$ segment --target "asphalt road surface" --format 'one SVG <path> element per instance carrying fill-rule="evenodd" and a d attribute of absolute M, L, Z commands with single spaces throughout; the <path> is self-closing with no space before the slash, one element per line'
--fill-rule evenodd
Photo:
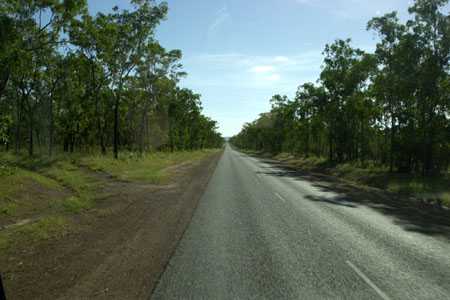
<path fill-rule="evenodd" d="M 285 170 L 264 161 L 240 153 L 227 146 L 223 156 L 194 215 L 193 219 L 152 296 L 152 299 L 450 299 L 450 242 L 447 237 L 433 234 L 398 219 L 394 214 L 387 214 L 373 206 L 360 204 L 346 200 L 345 195 L 335 192 L 324 185 L 291 174 Z"/>

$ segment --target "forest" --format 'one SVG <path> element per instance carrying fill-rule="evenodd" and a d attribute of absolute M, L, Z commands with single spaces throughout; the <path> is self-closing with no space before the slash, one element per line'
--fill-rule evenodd
<path fill-rule="evenodd" d="M 270 112 L 264 113 L 256 120 L 245 125 L 241 132 L 230 140 L 236 147 L 275 154 L 284 152 L 304 157 L 326 157 L 329 162 L 339 163 L 352 162 L 369 162 L 385 166 L 389 171 L 422 175 L 434 175 L 448 172 L 450 160 L 450 15 L 444 12 L 448 0 L 415 0 L 408 9 L 410 17 L 406 22 L 401 22 L 396 11 L 375 17 L 368 22 L 366 29 L 376 36 L 378 41 L 374 53 L 368 53 L 352 46 L 350 39 L 338 40 L 326 46 L 323 52 L 324 57 L 319 80 L 314 83 L 305 83 L 299 87 L 294 98 L 280 95 L 272 96 Z"/>
<path fill-rule="evenodd" d="M 181 64 L 182 54 L 180 50 L 167 50 L 156 40 L 155 31 L 168 12 L 167 3 L 150 0 L 131 0 L 132 10 L 123 10 L 115 7 L 108 13 L 89 14 L 86 1 L 74 0 L 50 0 L 44 1 L 22 0 L 5 0 L 0 2 L 0 151 L 24 152 L 31 156 L 68 152 L 98 151 L 104 154 L 111 152 L 117 159 L 121 150 L 144 152 L 157 150 L 174 151 L 221 147 L 223 139 L 217 130 L 217 122 L 202 114 L 200 95 L 191 90 L 180 87 L 179 81 L 186 75 Z"/>

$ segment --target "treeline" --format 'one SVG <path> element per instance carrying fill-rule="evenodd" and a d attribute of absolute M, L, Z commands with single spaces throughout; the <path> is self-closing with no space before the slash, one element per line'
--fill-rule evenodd
<path fill-rule="evenodd" d="M 152 149 L 183 150 L 217 147 L 222 146 L 223 140 L 217 129 L 216 122 L 203 115 L 199 95 L 188 89 L 179 87 L 178 82 L 185 74 L 180 63 L 181 51 L 164 49 L 155 38 L 155 29 L 166 16 L 168 9 L 166 2 L 158 3 L 152 0 L 131 0 L 133 10 L 121 10 L 116 6 L 107 14 L 99 13 L 93 16 L 88 13 L 86 1 L 68 0 L 35 1 L 31 0 L 2 0 L 0 4 L 0 150 L 28 151 L 29 155 L 35 154 L 37 149 L 50 155 L 57 150 L 71 152 L 96 148 L 105 153 L 111 148 L 116 158 L 120 148 L 136 151 L 144 151 Z"/>
<path fill-rule="evenodd" d="M 299 87 L 294 99 L 289 99 L 285 96 L 276 95 L 271 99 L 272 107 L 270 112 L 262 114 L 256 121 L 245 125 L 242 131 L 230 141 L 241 148 L 274 153 L 287 152 L 305 156 L 311 155 L 325 157 L 334 162 L 371 161 L 388 166 L 391 171 L 433 174 L 448 170 L 450 159 L 450 78 L 449 69 L 450 47 L 450 15 L 442 13 L 447 0 L 416 0 L 408 10 L 412 18 L 403 24 L 399 21 L 396 12 L 373 18 L 366 27 L 380 36 L 375 53 L 368 53 L 352 47 L 349 40 L 338 40 L 325 47 L 321 75 L 316 84 L 307 83 Z"/>

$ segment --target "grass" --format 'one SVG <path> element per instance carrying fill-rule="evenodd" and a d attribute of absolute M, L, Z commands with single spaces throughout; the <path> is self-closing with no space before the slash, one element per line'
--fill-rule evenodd
<path fill-rule="evenodd" d="M 62 205 L 67 212 L 77 213 L 91 208 L 95 205 L 95 195 L 97 187 L 99 187 L 99 181 L 81 170 L 80 167 L 73 163 L 72 161 L 66 159 L 55 162 L 52 166 L 42 170 L 45 174 L 55 179 L 73 192 L 74 192 L 74 195 L 67 198 Z"/>
<path fill-rule="evenodd" d="M 7 165 L 3 161 L 3 166 L 0 175 L 0 216 L 9 217 L 11 218 L 32 213 L 35 209 L 41 209 L 45 206 L 49 206 L 56 200 L 47 195 L 39 193 L 40 190 L 56 191 L 60 191 L 64 188 L 55 180 L 38 173 L 20 168 L 15 166 Z M 41 188 L 36 188 L 37 186 Z"/>
<path fill-rule="evenodd" d="M 415 177 L 405 178 L 399 177 L 390 179 L 387 185 L 387 190 L 398 193 L 404 194 L 413 195 L 418 198 L 433 200 L 440 200 L 446 206 L 450 207 L 450 179 L 448 175 L 447 176 L 443 175 L 443 177 L 435 178 L 425 178 Z"/>
<path fill-rule="evenodd" d="M 18 216 L 25 213 L 30 210 L 39 210 L 41 213 L 43 210 L 54 211 L 63 210 L 67 212 L 74 213 L 80 212 L 93 206 L 95 189 L 98 183 L 75 165 L 73 157 L 61 156 L 51 159 L 46 157 L 38 158 L 30 158 L 22 156 L 15 156 L 9 153 L 2 153 L 1 157 L 2 165 L 0 176 L 0 214 L 11 216 Z M 36 203 L 40 190 L 44 193 L 49 190 L 60 191 L 68 190 L 75 195 L 67 196 L 62 199 L 46 199 L 47 207 L 42 207 L 43 203 Z M 32 186 L 37 184 L 39 187 L 37 194 L 29 195 Z"/>
<path fill-rule="evenodd" d="M 121 159 L 116 160 L 109 156 L 76 154 L 72 155 L 58 155 L 51 158 L 47 157 L 36 157 L 30 158 L 25 155 L 14 155 L 10 153 L 0 153 L 0 219 L 0 225 L 11 224 L 25 220 L 39 220 L 35 222 L 11 227 L 0 231 L 0 249 L 8 248 L 50 238 L 64 232 L 69 226 L 68 219 L 72 215 L 87 211 L 96 206 L 99 188 L 107 180 L 92 174 L 89 170 L 100 170 L 108 173 L 115 177 L 129 181 L 135 181 L 162 184 L 169 182 L 173 174 L 171 167 L 182 163 L 198 161 L 219 150 L 205 150 L 203 151 L 167 153 L 162 152 L 140 155 L 133 153 L 121 153 Z"/>
<path fill-rule="evenodd" d="M 0 173 L 0 198 L 8 198 L 17 191 L 23 188 L 28 182 L 33 181 L 41 185 L 46 188 L 51 189 L 60 189 L 61 187 L 58 182 L 52 179 L 38 173 L 26 170 L 18 167 L 4 166 L 3 169 L 8 168 L 8 172 Z"/>
<path fill-rule="evenodd" d="M 25 220 L 38 220 L 31 223 L 26 223 L 0 230 L 0 250 L 17 249 L 38 241 L 49 239 L 60 236 L 71 229 L 70 217 L 79 213 L 88 211 L 96 205 L 99 188 L 105 181 L 88 170 L 100 170 L 108 173 L 115 177 L 129 181 L 135 181 L 162 184 L 169 182 L 173 175 L 171 167 L 182 163 L 198 161 L 219 150 L 205 150 L 203 151 L 167 153 L 162 152 L 139 155 L 133 153 L 121 153 L 121 159 L 116 160 L 109 156 L 93 155 L 59 155 L 52 158 L 44 157 L 30 158 L 26 156 L 16 155 L 9 153 L 0 153 L 0 219 L 0 224 L 12 224 Z"/>
<path fill-rule="evenodd" d="M 96 193 L 101 183 L 99 179 L 82 169 L 81 165 L 86 166 L 90 169 L 103 171 L 117 178 L 129 181 L 140 181 L 155 184 L 164 184 L 170 181 L 171 173 L 168 167 L 187 162 L 196 162 L 218 150 L 204 150 L 189 152 L 158 152 L 141 155 L 130 152 L 121 153 L 121 159 L 115 160 L 110 156 L 73 154 L 75 155 L 60 155 L 52 158 L 46 157 L 39 157 L 17 156 L 10 153 L 0 153 L 0 215 L 11 216 L 19 216 L 24 210 L 30 197 L 35 199 L 36 195 L 27 195 L 27 199 L 18 200 L 19 194 L 29 191 L 33 184 L 39 185 L 42 189 L 60 191 L 68 190 L 73 194 L 57 201 L 49 201 L 48 209 L 61 209 L 70 213 L 77 213 L 92 208 L 95 204 Z"/>
<path fill-rule="evenodd" d="M 91 208 L 95 205 L 95 201 L 92 198 L 88 197 L 82 197 L 72 196 L 68 198 L 63 202 L 63 206 L 66 212 L 77 213 L 81 212 L 81 211 L 90 209 Z"/>
<path fill-rule="evenodd" d="M 285 162 L 294 167 L 308 171 L 312 171 L 329 174 L 352 182 L 364 186 L 371 186 L 379 188 L 406 196 L 411 196 L 415 198 L 441 202 L 450 208 L 450 176 L 449 172 L 440 176 L 432 177 L 426 177 L 410 174 L 389 173 L 389 168 L 371 161 L 336 164 L 330 163 L 326 158 L 320 157 L 296 157 L 290 154 L 282 153 L 273 158 Z"/>
<path fill-rule="evenodd" d="M 4 203 L 0 204 L 0 215 L 15 216 L 17 211 L 18 206 L 17 203 L 13 202 L 8 202 L 10 203 Z"/>
<path fill-rule="evenodd" d="M 102 171 L 122 180 L 133 181 L 141 181 L 154 184 L 164 184 L 170 181 L 171 175 L 168 168 L 175 165 L 188 162 L 193 162 L 198 161 L 218 150 L 201 150 L 203 151 L 181 152 L 176 152 L 172 153 L 166 152 L 158 152 L 139 155 L 135 153 L 122 153 L 118 161 L 110 157 L 97 155 L 82 158 L 81 162 L 93 170 Z"/>
<path fill-rule="evenodd" d="M 35 222 L 11 228 L 6 230 L 0 231 L 0 251 L 6 251 L 13 248 L 16 244 L 27 245 L 40 241 L 58 237 L 63 235 L 67 230 L 70 222 L 65 218 L 61 216 L 53 216 L 49 217 L 43 218 Z"/>

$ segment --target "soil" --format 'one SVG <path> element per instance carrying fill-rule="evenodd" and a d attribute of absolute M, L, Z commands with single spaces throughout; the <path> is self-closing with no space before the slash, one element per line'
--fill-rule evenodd
<path fill-rule="evenodd" d="M 3 274 L 4 285 L 8 299 L 148 299 L 151 294 L 184 232 L 189 224 L 198 202 L 202 195 L 221 155 L 217 153 L 199 162 L 173 169 L 174 179 L 170 185 L 161 186 L 119 181 L 99 173 L 93 174 L 105 182 L 99 194 L 102 195 L 95 209 L 70 219 L 75 230 L 58 239 L 48 240 L 0 258 L 0 268 Z"/>

